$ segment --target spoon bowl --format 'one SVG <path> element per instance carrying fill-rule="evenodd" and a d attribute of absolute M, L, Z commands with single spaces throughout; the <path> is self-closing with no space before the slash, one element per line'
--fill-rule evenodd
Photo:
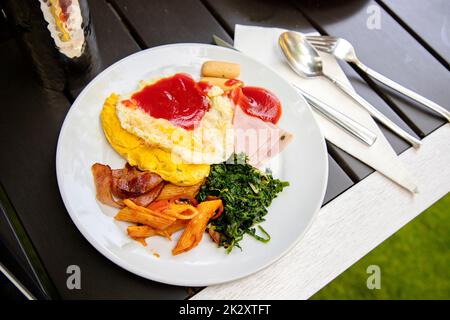
<path fill-rule="evenodd" d="M 299 75 L 303 77 L 310 77 L 323 76 L 323 67 L 322 60 L 315 48 L 308 42 L 304 36 L 296 32 L 287 31 L 281 34 L 279 38 L 279 44 L 286 59 L 286 60 L 293 70 Z"/>

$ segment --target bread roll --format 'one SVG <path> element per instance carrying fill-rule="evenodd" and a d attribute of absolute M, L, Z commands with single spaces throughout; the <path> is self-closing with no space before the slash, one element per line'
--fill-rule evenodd
<path fill-rule="evenodd" d="M 202 65 L 201 75 L 204 77 L 212 77 L 232 79 L 237 78 L 240 74 L 240 65 L 233 63 L 221 61 L 207 61 Z"/>

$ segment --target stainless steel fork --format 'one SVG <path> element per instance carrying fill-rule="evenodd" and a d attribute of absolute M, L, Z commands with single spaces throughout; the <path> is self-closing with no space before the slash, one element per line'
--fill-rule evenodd
<path fill-rule="evenodd" d="M 445 118 L 450 123 L 450 112 L 446 109 L 434 102 L 403 86 L 384 76 L 363 64 L 356 55 L 354 47 L 346 39 L 327 36 L 306 36 L 307 39 L 317 50 L 331 54 L 337 58 L 345 61 L 354 63 L 360 69 L 373 78 L 412 99 L 422 104 L 436 112 Z"/>

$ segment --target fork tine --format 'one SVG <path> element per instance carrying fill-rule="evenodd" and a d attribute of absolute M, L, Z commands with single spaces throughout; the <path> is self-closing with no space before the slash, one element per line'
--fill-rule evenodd
<path fill-rule="evenodd" d="M 329 50 L 329 51 L 333 51 L 332 50 L 334 46 L 334 44 L 329 44 L 316 42 L 310 41 L 308 42 L 315 47 L 318 47 Z"/>
<path fill-rule="evenodd" d="M 336 42 L 337 40 L 337 38 L 329 36 L 306 36 L 307 39 L 310 40 L 324 41 L 331 42 Z"/>
<path fill-rule="evenodd" d="M 325 52 L 328 53 L 332 53 L 332 51 L 331 47 L 324 45 L 313 44 L 313 47 L 319 51 Z"/>
<path fill-rule="evenodd" d="M 307 38 L 307 41 L 311 43 L 315 43 L 320 44 L 331 46 L 335 45 L 337 42 L 337 41 L 321 40 L 311 39 Z"/>
<path fill-rule="evenodd" d="M 316 44 L 321 45 L 328 46 L 330 47 L 335 45 L 335 42 L 325 42 L 321 41 L 311 40 L 308 39 L 307 41 L 311 44 Z"/>

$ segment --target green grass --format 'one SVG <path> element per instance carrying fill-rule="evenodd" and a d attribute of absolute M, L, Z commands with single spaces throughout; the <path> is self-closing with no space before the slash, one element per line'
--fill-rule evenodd
<path fill-rule="evenodd" d="M 450 193 L 443 198 L 412 221 L 364 257 L 325 287 L 314 295 L 311 299 L 450 299 Z M 366 283 L 367 279 L 370 275 L 366 272 L 369 265 L 378 265 L 381 270 L 381 289 L 368 290 Z"/>

